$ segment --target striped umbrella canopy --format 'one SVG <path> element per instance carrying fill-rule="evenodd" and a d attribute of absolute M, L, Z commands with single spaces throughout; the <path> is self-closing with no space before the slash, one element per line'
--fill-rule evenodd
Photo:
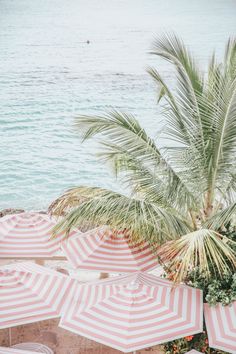
<path fill-rule="evenodd" d="M 26 212 L 18 214 L 8 215 L 0 219 L 0 258 L 38 258 L 45 259 L 60 255 L 61 248 L 60 247 L 63 234 L 59 235 L 55 239 L 51 239 L 51 230 L 56 224 L 56 220 L 52 219 L 49 215 L 38 213 Z"/>
<path fill-rule="evenodd" d="M 0 329 L 9 328 L 15 326 L 39 321 L 52 318 L 60 317 L 65 299 L 68 295 L 72 281 L 70 278 L 62 274 L 47 268 L 28 262 L 18 263 L 0 267 Z"/>
<path fill-rule="evenodd" d="M 157 259 L 147 243 L 146 242 L 134 244 L 131 240 L 127 232 L 115 232 L 107 227 L 101 227 L 77 236 L 71 237 L 63 242 L 62 248 L 66 256 L 71 263 L 73 267 L 82 269 L 106 272 L 126 272 L 147 271 L 153 269 L 158 266 Z"/>
<path fill-rule="evenodd" d="M 17 349 L 4 347 L 0 347 L 0 354 L 39 354 L 39 352 L 25 350 L 21 350 Z"/>
<path fill-rule="evenodd" d="M 130 275 L 115 277 L 100 281 L 84 284 L 74 284 L 73 288 L 65 306 L 65 310 L 59 324 L 59 326 L 86 337 L 124 352 L 129 352 L 163 343 L 174 339 L 193 334 L 198 333 L 202 331 L 202 294 L 201 290 L 182 285 L 174 287 L 171 282 L 147 273 L 136 272 Z"/>
<path fill-rule="evenodd" d="M 231 353 L 236 354 L 236 300 L 231 305 L 225 306 L 218 304 L 215 306 L 209 306 L 208 304 L 204 304 L 204 312 L 207 330 L 209 343 L 210 347 L 222 350 Z"/>

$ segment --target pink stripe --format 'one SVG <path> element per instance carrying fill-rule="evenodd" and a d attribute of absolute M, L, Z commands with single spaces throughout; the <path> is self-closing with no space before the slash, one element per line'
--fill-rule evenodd
<path fill-rule="evenodd" d="M 115 340 L 110 338 L 108 339 L 107 335 L 103 335 L 99 334 L 92 329 L 89 330 L 84 327 L 78 327 L 69 322 L 61 322 L 60 326 L 65 328 L 69 328 L 76 333 L 94 340 L 101 343 L 115 348 L 119 350 L 126 351 L 131 351 L 136 349 L 140 349 L 163 343 L 167 341 L 177 339 L 186 336 L 194 334 L 199 332 L 199 329 L 197 327 L 196 329 L 192 328 L 187 332 L 186 330 L 179 330 L 172 334 L 173 335 L 167 334 L 159 336 L 156 330 L 154 333 L 156 334 L 155 339 L 149 340 L 136 340 L 130 344 L 124 342 L 124 340 L 119 339 Z M 127 336 L 127 339 L 130 339 L 130 336 Z M 96 330 L 97 325 L 94 325 L 94 326 Z M 111 335 L 110 331 L 109 332 Z"/>
<path fill-rule="evenodd" d="M 204 305 L 204 310 L 207 328 L 209 340 L 210 345 L 214 348 L 223 350 L 232 353 L 236 353 L 236 301 L 230 306 L 223 306 L 219 303 L 217 306 L 211 307 L 207 304 Z"/>
<path fill-rule="evenodd" d="M 47 257 L 55 255 L 60 251 L 61 242 L 63 238 L 63 233 L 58 234 L 55 239 L 51 239 L 51 234 L 52 228 L 56 225 L 56 221 L 51 219 L 48 215 L 44 215 L 37 213 L 23 213 L 2 218 L 0 222 L 0 257 L 31 257 L 29 258 Z"/>
<path fill-rule="evenodd" d="M 113 234 L 106 229 L 102 228 L 100 229 L 96 229 L 78 237 L 72 237 L 61 245 L 66 256 L 75 268 L 94 270 L 107 271 L 128 272 L 140 270 L 149 270 L 155 268 L 158 264 L 153 253 L 151 252 L 147 243 L 140 243 L 135 245 L 125 236 L 120 232 L 118 236 Z"/>
<path fill-rule="evenodd" d="M 5 271 L 6 276 L 9 280 L 9 283 L 5 282 L 6 285 L 0 286 L 0 328 L 8 327 L 20 324 L 33 322 L 49 318 L 59 317 L 61 311 L 72 284 L 68 277 L 49 269 L 28 263 L 18 263 L 0 268 L 2 275 Z M 9 273 L 14 275 L 13 270 L 15 266 L 15 277 L 9 279 Z M 12 284 L 12 279 L 16 282 Z M 16 277 L 18 273 L 20 276 Z"/>
<path fill-rule="evenodd" d="M 182 285 L 174 288 L 170 291 L 170 282 L 145 273 L 134 273 L 133 275 L 117 277 L 108 280 L 82 285 L 75 287 L 76 291 L 72 298 L 68 301 L 68 307 L 66 312 L 60 323 L 62 327 L 69 329 L 76 333 L 84 335 L 89 338 L 123 351 L 130 351 L 161 343 L 188 335 L 197 333 L 202 331 L 202 291 Z"/>

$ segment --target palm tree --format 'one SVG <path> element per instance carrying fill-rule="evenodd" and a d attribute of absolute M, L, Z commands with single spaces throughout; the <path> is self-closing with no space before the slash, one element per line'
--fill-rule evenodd
<path fill-rule="evenodd" d="M 224 271 L 236 265 L 235 254 L 229 240 L 220 232 L 227 223 L 233 224 L 236 212 L 236 63 L 236 39 L 228 39 L 223 62 L 219 63 L 213 53 L 206 73 L 200 70 L 191 54 L 181 40 L 174 35 L 166 34 L 155 41 L 151 54 L 167 61 L 175 68 L 175 89 L 171 89 L 156 69 L 148 68 L 149 73 L 158 87 L 158 101 L 162 108 L 166 123 L 162 133 L 169 145 L 161 148 L 157 139 L 150 138 L 134 116 L 114 110 L 101 116 L 79 116 L 76 120 L 76 127 L 85 140 L 98 136 L 101 148 L 100 157 L 111 164 L 117 177 L 120 178 L 127 192 L 123 194 L 106 189 L 83 186 L 71 189 L 55 201 L 50 209 L 54 214 L 64 215 L 63 219 L 59 222 L 55 231 L 60 229 L 68 233 L 73 227 L 86 225 L 90 222 L 94 225 L 105 224 L 121 229 L 129 229 L 133 238 L 145 238 L 152 244 L 162 244 L 159 255 L 163 261 L 168 261 L 169 267 L 175 269 L 178 262 L 179 271 L 175 278 L 184 279 L 190 267 L 198 265 L 202 271 L 209 273 L 210 265 L 214 265 L 214 270 L 222 275 Z"/>

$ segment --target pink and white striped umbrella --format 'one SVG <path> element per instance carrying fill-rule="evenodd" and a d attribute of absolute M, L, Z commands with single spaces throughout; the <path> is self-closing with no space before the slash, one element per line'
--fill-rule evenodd
<path fill-rule="evenodd" d="M 58 235 L 55 239 L 51 239 L 51 230 L 56 225 L 56 221 L 46 214 L 24 212 L 19 214 L 8 215 L 0 219 L 0 258 L 44 258 L 42 259 L 50 258 L 54 256 L 60 255 L 61 248 L 60 247 L 62 239 L 62 235 Z"/>
<path fill-rule="evenodd" d="M 39 354 L 39 352 L 25 350 L 21 350 L 12 348 L 4 347 L 0 347 L 0 354 Z"/>
<path fill-rule="evenodd" d="M 69 294 L 71 285 L 73 281 L 68 277 L 62 274 L 47 268 L 36 265 L 29 262 L 27 263 L 18 263 L 0 267 L 0 329 L 9 328 L 15 326 L 39 321 L 52 318 L 60 317 L 65 299 Z"/>
<path fill-rule="evenodd" d="M 4 347 L 0 347 L 0 354 L 39 354 L 39 352 L 25 350 L 21 350 L 12 348 Z"/>
<path fill-rule="evenodd" d="M 209 306 L 208 304 L 204 304 L 204 312 L 207 330 L 209 343 L 210 347 L 222 350 L 231 353 L 236 354 L 236 300 L 231 305 L 225 306 L 218 304 L 215 306 Z"/>
<path fill-rule="evenodd" d="M 202 318 L 203 314 L 202 303 L 202 294 L 201 290 L 192 288 L 184 285 L 173 287 L 173 283 L 166 280 L 147 273 L 140 273 L 110 278 L 105 280 L 79 285 L 75 283 L 65 306 L 65 310 L 60 322 L 59 326 L 86 337 L 124 352 L 129 352 L 163 343 L 181 337 L 198 333 L 202 331 Z"/>
<path fill-rule="evenodd" d="M 101 227 L 79 235 L 71 237 L 63 242 L 62 248 L 66 256 L 71 263 L 73 267 L 82 269 L 106 272 L 124 272 L 147 271 L 156 268 L 158 265 L 157 258 L 151 250 L 150 246 L 145 242 L 137 244 L 132 243 L 126 232 L 112 232 L 112 230 L 107 227 Z"/>

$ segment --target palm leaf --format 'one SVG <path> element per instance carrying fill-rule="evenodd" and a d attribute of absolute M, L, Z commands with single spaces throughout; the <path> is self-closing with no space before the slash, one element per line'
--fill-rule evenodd
<path fill-rule="evenodd" d="M 78 227 L 82 228 L 90 223 L 93 227 L 103 225 L 107 225 L 113 228 L 120 229 L 129 229 L 131 236 L 135 239 L 144 239 L 150 242 L 160 243 L 167 239 L 173 239 L 189 230 L 185 222 L 175 213 L 159 206 L 144 199 L 130 198 L 118 193 L 113 192 L 105 189 L 89 187 L 79 187 L 71 191 L 74 199 L 76 194 L 86 196 L 87 194 L 87 199 L 74 208 L 59 222 L 54 230 L 54 234 L 60 230 L 67 234 L 74 228 Z M 69 192 L 66 193 L 68 198 Z"/>
<path fill-rule="evenodd" d="M 211 229 L 202 229 L 192 232 L 183 236 L 177 240 L 168 242 L 160 248 L 158 254 L 162 261 L 167 264 L 169 270 L 172 276 L 175 281 L 184 281 L 191 270 L 198 266 L 200 272 L 209 278 L 212 273 L 211 269 L 213 269 L 216 274 L 220 276 L 228 271 L 232 271 L 232 266 L 234 270 L 236 266 L 236 260 L 234 251 L 228 244 L 228 239 Z"/>
<path fill-rule="evenodd" d="M 201 143 L 204 144 L 202 123 L 200 117 L 198 100 L 197 99 L 203 90 L 203 75 L 199 70 L 194 60 L 182 41 L 173 34 L 165 34 L 157 39 L 154 43 L 152 54 L 156 55 L 172 63 L 177 69 L 178 97 L 178 106 L 181 107 L 181 113 L 185 116 L 185 120 L 188 124 L 195 136 L 201 139 Z"/>
<path fill-rule="evenodd" d="M 181 40 L 174 35 L 165 35 L 155 41 L 152 53 L 171 62 L 176 68 L 177 89 L 174 95 L 158 73 L 153 70 L 151 74 L 163 90 L 167 102 L 165 114 L 167 120 L 166 137 L 175 141 L 182 147 L 175 151 L 173 148 L 167 150 L 170 155 L 167 159 L 176 170 L 181 171 L 187 165 L 192 179 L 201 193 L 206 196 L 206 209 L 211 213 L 213 200 L 217 195 L 224 181 L 228 181 L 230 174 L 235 173 L 235 169 L 232 160 L 235 155 L 236 149 L 236 53 L 236 40 L 229 40 L 227 45 L 224 64 L 217 64 L 214 54 L 209 65 L 208 76 L 204 76 L 197 66 L 191 55 Z M 182 180 L 185 184 L 187 180 Z"/>
<path fill-rule="evenodd" d="M 231 225 L 236 225 L 236 202 L 234 202 L 234 203 L 215 214 L 205 222 L 205 227 L 210 227 L 211 229 L 218 230 L 222 228 L 229 223 L 233 224 Z"/>
<path fill-rule="evenodd" d="M 134 157 L 124 149 L 112 143 L 102 143 L 102 152 L 98 155 L 105 161 L 112 163 L 113 170 L 116 176 L 121 178 L 122 185 L 127 186 L 127 189 L 132 191 L 133 195 L 143 195 L 146 199 L 156 203 L 161 206 L 170 209 L 175 209 L 181 214 L 187 212 L 189 208 L 192 209 L 196 208 L 196 202 L 191 194 L 185 193 L 184 195 L 182 186 L 176 178 L 171 174 L 166 174 L 164 175 L 159 173 L 155 169 L 151 169 L 142 159 L 138 159 Z"/>
<path fill-rule="evenodd" d="M 149 138 L 147 134 L 136 119 L 133 116 L 114 111 L 104 116 L 79 116 L 76 120 L 76 128 L 82 133 L 83 139 L 87 139 L 102 133 L 103 140 L 101 145 L 106 147 L 104 154 L 107 158 L 112 157 L 112 160 L 118 149 L 125 151 L 125 155 L 143 165 L 149 168 L 156 177 L 164 180 L 165 185 L 174 185 L 175 189 L 171 189 L 177 201 L 181 195 L 181 205 L 184 203 L 192 208 L 196 208 L 196 196 L 188 188 L 161 153 L 153 139 Z M 107 154 L 107 148 L 110 144 L 110 154 Z M 101 151 L 100 156 L 103 156 L 103 151 Z M 112 154 L 112 150 L 114 150 L 114 154 Z"/>
<path fill-rule="evenodd" d="M 204 170 L 208 166 L 207 157 L 205 151 L 205 147 L 207 143 L 207 131 L 209 127 L 206 128 L 204 119 L 202 118 L 203 104 L 202 96 L 204 89 L 204 78 L 203 74 L 198 68 L 194 60 L 182 41 L 178 39 L 175 35 L 164 35 L 156 40 L 153 46 L 152 54 L 156 55 L 172 63 L 175 67 L 177 72 L 176 76 L 177 84 L 177 89 L 173 95 L 172 90 L 164 83 L 157 72 L 151 72 L 152 77 L 163 87 L 167 95 L 165 95 L 167 103 L 164 112 L 167 122 L 165 130 L 165 139 L 172 140 L 182 148 L 173 154 L 173 148 L 168 151 L 171 155 L 169 160 L 176 170 L 181 170 L 191 161 L 191 178 L 198 190 L 202 193 L 207 189 L 207 179 Z M 183 180 L 183 182 L 188 184 L 188 181 Z"/>
<path fill-rule="evenodd" d="M 49 213 L 54 215 L 55 216 L 64 216 L 79 205 L 88 200 L 92 198 L 96 197 L 96 190 L 91 191 L 89 194 L 86 188 L 81 186 L 80 188 L 76 187 L 68 190 L 60 196 L 49 205 L 48 210 Z"/>

